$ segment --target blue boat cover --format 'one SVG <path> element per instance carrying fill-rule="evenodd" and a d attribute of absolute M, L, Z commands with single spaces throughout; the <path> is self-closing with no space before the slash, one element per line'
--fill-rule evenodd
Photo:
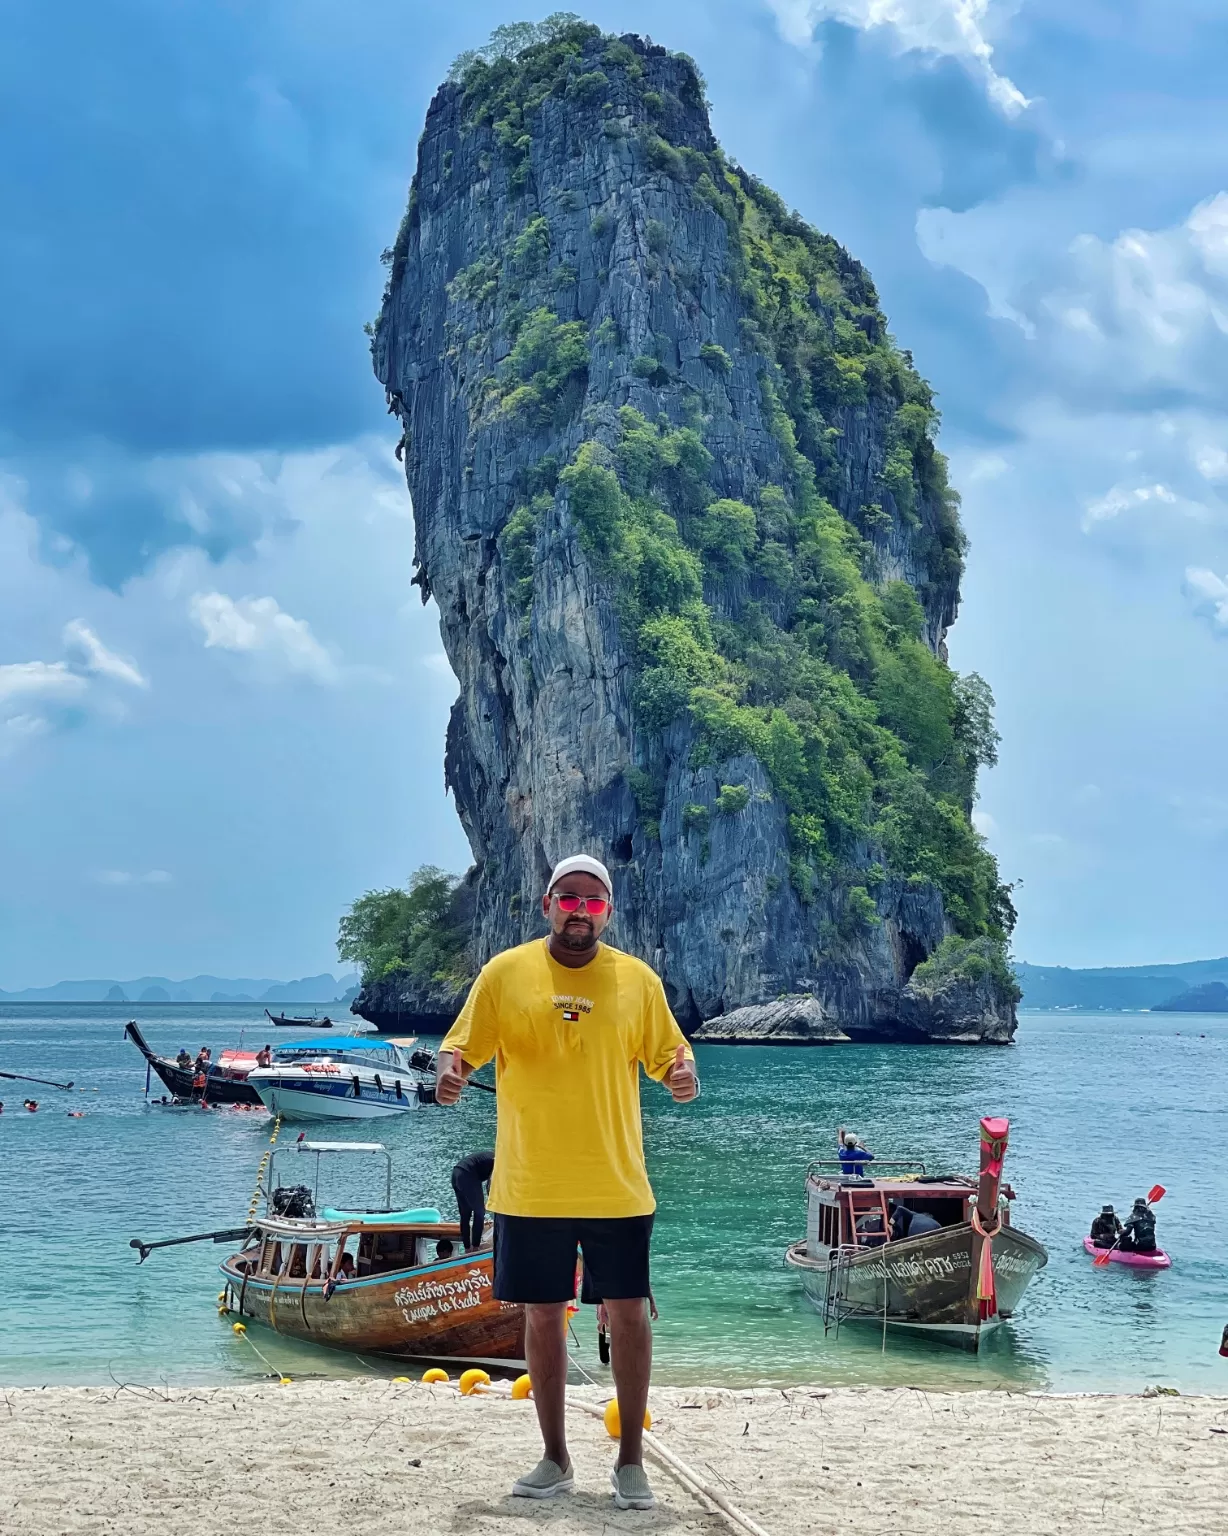
<path fill-rule="evenodd" d="M 389 1049 L 390 1041 L 370 1036 L 318 1036 L 314 1039 L 285 1043 L 277 1042 L 273 1048 L 275 1052 L 310 1050 L 320 1055 L 326 1055 L 336 1050 Z"/>
<path fill-rule="evenodd" d="M 370 1213 L 348 1212 L 330 1208 L 324 1208 L 321 1213 L 322 1219 L 331 1222 L 361 1221 L 366 1224 L 384 1224 L 395 1225 L 407 1223 L 422 1224 L 440 1224 L 444 1219 L 437 1208 L 417 1208 L 385 1213 Z"/>

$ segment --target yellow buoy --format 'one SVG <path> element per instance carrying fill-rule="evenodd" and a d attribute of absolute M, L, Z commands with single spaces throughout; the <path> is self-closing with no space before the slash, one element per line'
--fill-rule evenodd
<path fill-rule="evenodd" d="M 621 1422 L 617 1399 L 612 1399 L 606 1406 L 603 1417 L 604 1424 L 608 1434 L 611 1438 L 618 1439 L 621 1435 Z M 646 1408 L 643 1426 L 645 1430 L 651 1429 L 652 1420 L 650 1413 Z"/>
<path fill-rule="evenodd" d="M 282 1376 L 280 1379 L 280 1385 L 287 1385 L 292 1384 L 292 1379 L 286 1376 Z"/>
<path fill-rule="evenodd" d="M 523 1374 L 514 1381 L 511 1388 L 511 1396 L 513 1400 L 524 1400 L 530 1397 L 532 1388 L 531 1379 L 528 1374 Z"/>
<path fill-rule="evenodd" d="M 472 1368 L 463 1372 L 459 1380 L 459 1389 L 462 1395 L 471 1395 L 490 1383 L 491 1379 L 488 1373 L 478 1368 Z"/>
<path fill-rule="evenodd" d="M 246 1327 L 244 1323 L 240 1322 L 235 1322 L 232 1326 L 233 1331 L 237 1334 L 242 1334 L 246 1332 Z"/>
<path fill-rule="evenodd" d="M 223 1305 L 218 1305 L 217 1311 L 219 1316 L 224 1317 L 229 1315 L 229 1309 Z"/>
<path fill-rule="evenodd" d="M 406 1376 L 399 1376 L 392 1378 L 393 1384 L 407 1383 L 411 1380 Z"/>
<path fill-rule="evenodd" d="M 447 1372 L 442 1369 L 437 1368 L 431 1368 L 424 1372 L 421 1380 L 425 1383 L 447 1383 L 449 1379 Z"/>
<path fill-rule="evenodd" d="M 218 1292 L 217 1299 L 219 1303 L 226 1301 L 226 1291 Z"/>

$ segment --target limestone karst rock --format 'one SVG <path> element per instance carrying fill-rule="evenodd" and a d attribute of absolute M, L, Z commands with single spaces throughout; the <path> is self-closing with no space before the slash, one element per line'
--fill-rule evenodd
<path fill-rule="evenodd" d="M 1013 986 L 1003 960 L 1010 901 L 969 822 L 976 768 L 992 749 L 987 715 L 946 665 L 944 636 L 956 613 L 963 544 L 928 389 L 889 335 L 869 274 L 834 241 L 808 227 L 718 150 L 694 64 L 641 40 L 571 25 L 509 58 L 475 62 L 432 100 L 371 353 L 395 416 L 416 520 L 416 584 L 439 605 L 443 643 L 461 687 L 447 733 L 445 774 L 473 852 L 474 961 L 541 931 L 539 900 L 552 861 L 578 849 L 604 857 L 617 885 L 613 941 L 655 966 L 683 1027 L 786 997 L 813 997 L 827 1036 L 1009 1040 L 1015 1031 Z M 396 975 L 363 992 L 358 1011 L 414 1028 L 414 998 L 437 1017 L 439 987 Z M 922 987 L 910 979 L 945 939 L 943 974 Z M 740 1013 L 739 1038 L 753 1038 L 753 1017 Z"/>

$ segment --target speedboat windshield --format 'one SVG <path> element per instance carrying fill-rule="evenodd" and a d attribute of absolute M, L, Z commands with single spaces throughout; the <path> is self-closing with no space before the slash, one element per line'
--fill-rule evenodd
<path fill-rule="evenodd" d="M 371 1067 L 376 1070 L 391 1068 L 406 1071 L 411 1070 L 408 1055 L 402 1047 L 390 1041 L 383 1041 L 358 1036 L 296 1042 L 278 1046 L 273 1053 L 276 1061 L 285 1064 L 309 1060 L 330 1060 Z"/>

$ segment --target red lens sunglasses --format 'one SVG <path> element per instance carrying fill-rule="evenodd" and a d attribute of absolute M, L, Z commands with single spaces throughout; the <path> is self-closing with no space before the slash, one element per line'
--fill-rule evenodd
<path fill-rule="evenodd" d="M 600 897 L 582 897 L 575 895 L 559 895 L 555 897 L 560 909 L 566 913 L 572 913 L 577 911 L 583 906 L 586 912 L 591 915 L 599 915 L 605 911 L 609 905 L 608 899 Z"/>

